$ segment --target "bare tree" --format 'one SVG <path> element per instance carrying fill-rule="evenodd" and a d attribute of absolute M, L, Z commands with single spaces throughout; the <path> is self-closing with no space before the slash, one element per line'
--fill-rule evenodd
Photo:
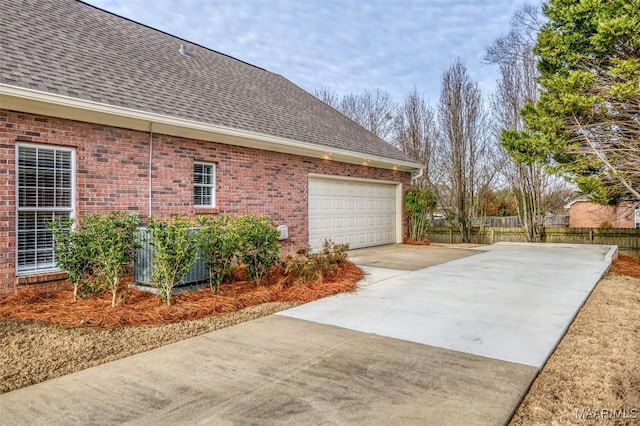
<path fill-rule="evenodd" d="M 366 90 L 360 94 L 350 94 L 343 97 L 339 104 L 339 110 L 345 115 L 382 139 L 389 140 L 393 129 L 393 118 L 396 112 L 397 106 L 388 93 L 380 89 Z"/>
<path fill-rule="evenodd" d="M 526 5 L 512 17 L 510 33 L 494 41 L 487 49 L 485 61 L 501 66 L 496 91 L 491 100 L 491 104 L 496 134 L 500 134 L 504 130 L 524 131 L 525 125 L 520 113 L 525 104 L 535 102 L 538 97 L 536 61 L 533 52 L 536 34 L 542 25 L 539 6 Z M 547 193 L 552 190 L 560 190 L 566 186 L 557 178 L 546 173 L 543 160 L 535 156 L 528 157 L 511 153 L 501 148 L 501 154 L 504 160 L 504 176 L 514 194 L 519 218 L 527 240 L 537 242 L 541 241 L 544 222 L 544 214 L 548 206 L 544 206 L 544 200 L 552 200 Z"/>
<path fill-rule="evenodd" d="M 380 89 L 370 90 L 365 90 L 359 94 L 348 94 L 341 97 L 333 89 L 322 86 L 312 90 L 312 94 L 374 134 L 379 137 L 389 142 L 393 141 L 393 134 L 394 126 L 393 119 L 396 113 L 398 107 L 389 94 L 389 93 Z"/>
<path fill-rule="evenodd" d="M 544 23 L 544 18 L 542 14 L 540 5 L 526 3 L 512 16 L 510 24 L 511 29 L 507 34 L 496 39 L 492 44 L 487 47 L 484 59 L 487 63 L 496 64 L 500 64 L 506 61 L 516 61 L 521 58 L 523 54 L 528 55 L 527 51 L 524 47 L 528 46 L 530 50 L 533 45 L 535 45 L 537 35 Z"/>
<path fill-rule="evenodd" d="M 436 118 L 435 113 L 433 108 L 427 104 L 423 96 L 415 88 L 407 94 L 394 120 L 394 144 L 412 159 L 424 165 L 424 173 L 418 185 L 423 187 L 428 186 L 428 181 L 431 171 L 431 166 L 433 161 L 434 151 L 438 134 Z"/>
<path fill-rule="evenodd" d="M 438 109 L 438 119 L 440 134 L 437 152 L 437 168 L 432 171 L 433 187 L 448 219 L 458 226 L 463 242 L 471 242 L 473 222 L 482 213 L 480 197 L 484 189 L 490 186 L 496 175 L 496 164 L 491 164 L 492 148 L 486 132 L 486 115 L 483 107 L 481 93 L 477 83 L 473 82 L 468 75 L 466 67 L 460 60 L 456 60 L 443 74 L 441 92 Z"/>
<path fill-rule="evenodd" d="M 524 43 L 521 47 L 521 54 L 505 58 L 500 64 L 500 75 L 498 79 L 496 91 L 491 101 L 493 115 L 498 133 L 505 129 L 521 131 L 525 128 L 520 112 L 525 103 L 537 100 L 537 92 L 535 62 L 530 45 Z M 542 238 L 542 232 L 544 224 L 544 213 L 542 204 L 543 194 L 546 186 L 551 177 L 546 174 L 542 162 L 535 158 L 515 158 L 502 148 L 501 153 L 505 161 L 504 175 L 515 196 L 518 215 L 528 241 L 539 242 Z"/>
<path fill-rule="evenodd" d="M 311 92 L 312 95 L 324 102 L 335 109 L 338 109 L 340 104 L 340 98 L 338 94 L 334 90 L 329 87 L 325 86 L 319 86 L 321 87 L 314 88 Z"/>

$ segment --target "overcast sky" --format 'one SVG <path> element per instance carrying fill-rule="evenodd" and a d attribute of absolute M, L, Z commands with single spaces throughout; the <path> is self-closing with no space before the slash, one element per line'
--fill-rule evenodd
<path fill-rule="evenodd" d="M 360 93 L 366 89 L 384 89 L 398 102 L 415 86 L 433 105 L 438 102 L 441 73 L 458 57 L 467 65 L 472 78 L 478 82 L 485 96 L 493 89 L 497 73 L 495 66 L 483 64 L 482 58 L 486 47 L 497 37 L 507 32 L 512 14 L 524 4 L 524 0 L 85 0 L 90 4 L 280 74 L 308 91 L 321 86 L 330 87 L 339 94 Z"/>

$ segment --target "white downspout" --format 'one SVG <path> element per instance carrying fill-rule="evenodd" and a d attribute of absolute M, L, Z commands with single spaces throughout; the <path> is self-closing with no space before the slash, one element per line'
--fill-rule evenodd
<path fill-rule="evenodd" d="M 150 122 L 150 129 L 149 152 L 149 160 L 148 171 L 149 175 L 148 180 L 148 198 L 149 202 L 148 209 L 148 216 L 151 217 L 152 215 L 153 202 L 152 199 L 152 168 L 153 146 L 153 124 L 154 123 Z"/>

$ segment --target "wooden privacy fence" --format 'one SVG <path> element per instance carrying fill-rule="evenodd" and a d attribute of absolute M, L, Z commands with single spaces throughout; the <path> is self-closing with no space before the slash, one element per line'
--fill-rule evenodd
<path fill-rule="evenodd" d="M 557 228 L 545 227 L 543 231 L 542 242 L 553 243 L 589 244 L 617 245 L 621 253 L 633 256 L 640 257 L 640 229 L 604 228 Z M 477 227 L 473 229 L 474 243 L 481 244 L 491 244 L 503 241 L 508 242 L 526 242 L 524 230 L 519 228 Z M 457 227 L 431 227 L 427 235 L 429 241 L 436 243 L 462 243 L 461 236 Z"/>
<path fill-rule="evenodd" d="M 502 228 L 518 228 L 521 224 L 518 216 L 506 216 L 502 217 L 488 216 L 487 217 L 479 218 L 473 221 L 474 226 L 478 226 Z M 567 227 L 569 222 L 568 215 L 548 215 L 544 217 L 544 226 L 549 227 Z M 432 220 L 432 226 L 439 227 L 445 227 L 450 226 L 446 218 L 436 218 Z"/>

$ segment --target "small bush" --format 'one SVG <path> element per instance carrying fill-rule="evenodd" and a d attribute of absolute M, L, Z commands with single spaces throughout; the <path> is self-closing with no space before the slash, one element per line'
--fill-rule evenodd
<path fill-rule="evenodd" d="M 135 256 L 136 242 L 135 233 L 140 221 L 138 215 L 117 212 L 106 214 L 90 214 L 83 217 L 82 222 L 82 228 L 90 248 L 89 252 L 93 259 L 92 263 L 96 273 L 103 281 L 112 294 L 112 307 L 116 306 L 118 289 L 122 278 L 128 273 L 128 269 Z"/>
<path fill-rule="evenodd" d="M 298 251 L 296 256 L 287 256 L 284 261 L 284 270 L 286 277 L 285 283 L 288 285 L 304 282 L 310 282 L 319 280 L 322 276 L 322 271 L 319 267 L 313 256 L 310 254 L 309 249 L 304 249 Z"/>
<path fill-rule="evenodd" d="M 171 218 L 157 219 L 150 218 L 150 223 L 147 229 L 147 237 L 154 249 L 153 268 L 151 275 L 151 280 L 161 292 L 161 298 L 167 305 L 171 305 L 173 288 L 182 281 L 197 259 L 199 249 L 198 244 L 198 233 L 193 230 L 194 223 L 181 216 Z"/>
<path fill-rule="evenodd" d="M 227 215 L 222 214 L 213 218 L 207 217 L 198 217 L 198 222 L 202 225 L 198 232 L 198 238 L 201 254 L 207 266 L 210 279 L 209 283 L 212 290 L 217 293 L 219 289 L 219 285 L 230 275 L 233 270 L 238 252 L 239 242 L 239 238 L 232 225 L 232 219 Z"/>
<path fill-rule="evenodd" d="M 349 244 L 339 244 L 335 243 L 330 240 L 324 240 L 322 246 L 320 253 L 327 258 L 330 268 L 346 260 L 348 256 Z"/>
<path fill-rule="evenodd" d="M 428 219 L 437 206 L 437 199 L 434 193 L 430 189 L 414 187 L 407 190 L 404 195 L 404 207 L 408 220 L 408 234 L 410 239 L 416 241 L 422 241 L 426 239 L 427 234 L 430 224 Z"/>
<path fill-rule="evenodd" d="M 252 214 L 238 217 L 232 221 L 230 229 L 238 238 L 238 255 L 241 262 L 246 265 L 246 273 L 253 282 L 255 286 L 259 285 L 261 280 L 275 263 L 279 261 L 279 251 L 280 247 L 278 243 L 279 232 L 275 228 L 275 222 L 266 217 Z"/>
<path fill-rule="evenodd" d="M 95 266 L 94 258 L 87 234 L 83 229 L 74 228 L 74 219 L 60 219 L 48 224 L 54 235 L 54 249 L 56 264 L 57 267 L 67 271 L 68 275 L 68 280 L 73 286 L 73 300 L 76 301 L 78 297 L 78 290 L 86 281 L 86 276 L 91 274 Z"/>
<path fill-rule="evenodd" d="M 78 289 L 82 288 L 83 292 L 98 293 L 109 289 L 112 293 L 112 307 L 116 307 L 117 293 L 122 278 L 127 274 L 129 266 L 133 261 L 135 246 L 135 231 L 139 223 L 139 217 L 135 215 L 117 212 L 106 214 L 90 214 L 83 216 L 81 226 L 74 226 L 73 220 L 69 219 L 54 222 L 50 224 L 54 237 L 54 249 L 57 266 L 68 272 L 68 279 L 74 287 L 74 301 L 78 296 Z"/>
<path fill-rule="evenodd" d="M 329 240 L 325 240 L 320 250 L 316 253 L 311 252 L 309 248 L 299 250 L 296 256 L 288 256 L 284 261 L 284 268 L 286 276 L 285 283 L 289 285 L 305 282 L 319 281 L 324 278 L 335 269 L 337 265 L 346 260 L 348 256 L 348 244 L 336 244 Z"/>

